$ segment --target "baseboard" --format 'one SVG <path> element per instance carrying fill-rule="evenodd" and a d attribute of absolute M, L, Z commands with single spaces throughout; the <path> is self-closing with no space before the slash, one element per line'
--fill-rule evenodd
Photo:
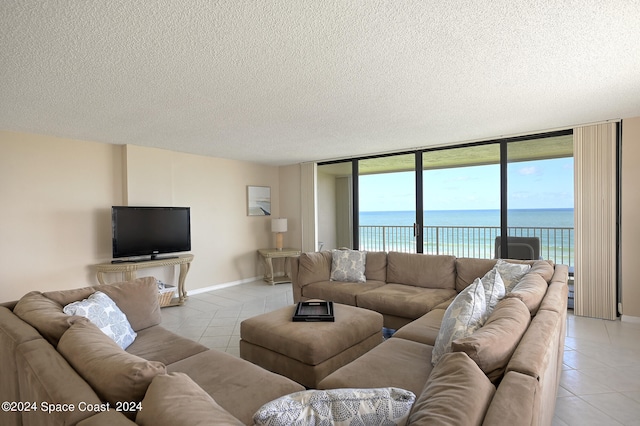
<path fill-rule="evenodd" d="M 188 295 L 195 295 L 199 294 L 231 287 L 255 281 L 262 280 L 262 277 L 252 277 L 254 278 L 249 278 L 237 281 L 230 282 L 218 284 L 206 287 L 195 289 L 188 289 L 187 292 Z"/>
<path fill-rule="evenodd" d="M 640 324 L 640 317 L 626 315 L 622 315 L 621 317 L 621 321 L 623 322 L 627 322 L 636 324 Z"/>

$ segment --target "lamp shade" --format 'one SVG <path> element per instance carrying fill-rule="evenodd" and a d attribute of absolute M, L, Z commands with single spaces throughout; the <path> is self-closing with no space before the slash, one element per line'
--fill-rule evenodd
<path fill-rule="evenodd" d="M 287 219 L 285 218 L 273 218 L 271 222 L 271 231 L 275 233 L 287 232 Z"/>

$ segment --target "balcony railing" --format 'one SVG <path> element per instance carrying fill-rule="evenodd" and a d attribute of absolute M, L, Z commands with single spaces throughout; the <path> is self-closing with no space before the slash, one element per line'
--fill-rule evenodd
<path fill-rule="evenodd" d="M 422 232 L 425 253 L 453 255 L 457 257 L 494 258 L 496 236 L 500 235 L 500 227 L 458 226 L 424 226 Z M 564 227 L 508 227 L 508 236 L 538 237 L 541 241 L 541 258 L 574 267 L 574 228 Z M 415 229 L 411 226 L 359 226 L 360 250 L 377 251 L 383 251 L 416 252 L 416 241 L 413 235 Z"/>

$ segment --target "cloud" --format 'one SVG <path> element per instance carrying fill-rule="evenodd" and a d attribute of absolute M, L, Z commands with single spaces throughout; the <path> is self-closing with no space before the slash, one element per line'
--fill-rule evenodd
<path fill-rule="evenodd" d="M 518 170 L 518 174 L 528 176 L 533 175 L 538 175 L 542 173 L 541 169 L 535 166 L 530 166 L 528 167 L 524 167 Z"/>

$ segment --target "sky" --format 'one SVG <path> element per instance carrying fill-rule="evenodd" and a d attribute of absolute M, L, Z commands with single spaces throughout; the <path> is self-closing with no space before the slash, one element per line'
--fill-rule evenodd
<path fill-rule="evenodd" d="M 424 171 L 424 210 L 483 210 L 500 208 L 500 188 L 499 165 L 477 166 Z M 511 163 L 508 167 L 508 209 L 557 208 L 573 208 L 574 200 L 573 157 Z M 386 174 L 359 176 L 360 211 L 406 211 L 415 209 L 415 184 L 413 171 Z"/>

